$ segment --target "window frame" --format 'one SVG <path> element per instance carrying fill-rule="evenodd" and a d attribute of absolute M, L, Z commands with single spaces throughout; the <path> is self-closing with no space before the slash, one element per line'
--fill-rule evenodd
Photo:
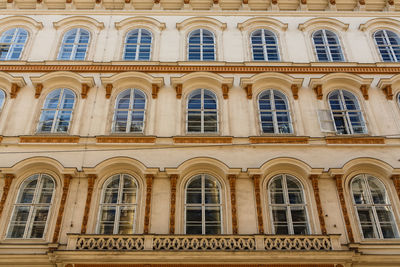
<path fill-rule="evenodd" d="M 206 61 L 213 61 L 211 62 L 217 61 L 217 45 L 216 36 L 214 32 L 213 31 L 206 28 L 195 28 L 197 29 L 192 29 L 187 35 L 187 61 L 201 62 Z M 210 44 L 205 44 L 203 43 L 204 35 L 204 31 L 206 31 L 212 35 L 213 41 L 213 45 L 212 43 L 213 49 L 213 60 L 204 60 L 204 49 L 203 47 L 208 45 Z M 200 54 L 200 59 L 190 59 L 190 46 L 193 45 L 199 46 Z M 200 43 L 198 44 L 192 44 L 190 43 L 191 37 L 198 29 L 200 32 Z"/>
<path fill-rule="evenodd" d="M 135 29 L 130 29 L 125 35 L 123 47 L 123 51 L 122 58 L 125 61 L 151 61 L 153 53 L 153 49 L 154 35 L 152 31 L 148 29 L 144 28 L 133 28 Z M 138 40 L 142 40 L 139 37 L 143 36 L 142 35 L 142 32 L 145 31 L 149 33 L 151 39 L 149 45 L 150 45 L 149 58 L 145 60 L 140 60 L 139 57 L 140 53 L 140 49 L 143 44 L 144 43 L 137 43 L 135 44 L 136 50 L 135 55 L 135 59 L 126 59 L 126 49 L 128 44 L 127 41 L 128 38 L 132 32 L 136 31 L 137 30 L 138 30 Z"/>
<path fill-rule="evenodd" d="M 75 27 L 70 29 L 69 29 L 63 33 L 57 55 L 57 60 L 70 61 L 84 61 L 88 58 L 89 49 L 91 45 L 92 34 L 91 31 L 83 27 Z M 79 40 L 82 31 L 86 31 L 88 34 L 88 42 L 83 44 L 84 45 L 86 45 L 85 54 L 84 58 L 82 59 L 76 59 L 76 55 L 77 49 L 79 45 L 82 45 L 82 44 L 76 41 Z M 68 34 L 74 32 L 72 31 L 77 30 L 76 35 L 75 33 L 74 41 L 72 45 L 71 54 L 70 53 L 69 59 L 64 59 L 62 58 L 63 50 L 65 44 L 69 44 L 64 42 Z"/>
<path fill-rule="evenodd" d="M 251 59 L 252 61 L 261 62 L 265 61 L 266 62 L 270 62 L 268 61 L 274 62 L 278 62 L 282 61 L 281 58 L 281 52 L 280 50 L 278 38 L 276 33 L 268 29 L 264 28 L 254 29 L 250 34 L 250 41 Z M 259 32 L 257 31 L 261 31 L 261 34 L 262 44 L 258 46 L 262 46 L 264 59 L 260 60 L 258 60 L 254 59 L 254 46 L 252 38 L 254 33 Z M 268 57 L 268 51 L 267 47 L 273 47 L 275 48 L 277 52 L 276 54 L 278 58 L 277 60 L 269 60 Z M 265 34 L 266 32 L 270 33 L 273 38 L 275 42 L 275 44 L 273 45 L 267 44 L 266 40 L 266 36 Z"/>
<path fill-rule="evenodd" d="M 378 53 L 381 62 L 400 62 L 400 38 L 399 34 L 394 31 L 390 29 L 378 29 L 372 33 L 372 38 L 374 41 L 375 47 Z M 390 61 L 385 61 L 381 52 L 380 47 L 377 42 L 377 38 L 376 36 L 378 32 L 383 32 L 384 36 L 384 42 L 386 42 L 386 44 L 381 46 L 382 47 L 386 48 L 385 50 L 387 51 L 391 59 Z M 397 55 L 396 54 L 393 48 L 394 45 L 390 43 L 390 39 L 388 36 L 388 32 L 393 33 L 399 41 L 398 50 L 399 51 Z"/>
<path fill-rule="evenodd" d="M 328 29 L 322 28 L 324 29 L 318 29 L 312 32 L 311 37 L 312 41 L 313 49 L 317 62 L 346 62 L 346 60 L 341 42 L 341 41 L 338 34 L 334 31 Z M 320 32 L 322 32 L 322 36 L 323 44 L 318 46 L 323 47 L 324 52 L 327 58 L 327 60 L 320 60 L 318 51 L 317 46 L 315 42 L 315 35 Z M 340 60 L 333 60 L 332 53 L 332 48 L 333 48 L 335 47 L 340 50 Z M 327 32 L 333 34 L 337 43 L 334 45 L 329 43 L 328 39 Z"/>
<path fill-rule="evenodd" d="M 1 33 L 0 38 L 1 40 L 3 37 L 3 35 L 12 30 L 14 30 L 14 31 L 11 42 L 7 43 L 1 43 L 0 46 L 3 46 L 3 44 L 8 44 L 9 47 L 6 54 L 5 59 L 0 59 L 0 61 L 5 61 L 20 60 L 23 54 L 29 40 L 30 36 L 30 35 L 29 31 L 22 27 L 14 27 L 16 28 L 11 28 L 6 30 Z M 24 31 L 26 35 L 24 42 L 22 45 L 22 48 L 19 54 L 18 58 L 11 58 L 12 55 L 16 46 L 21 45 L 21 43 L 16 43 L 15 41 L 20 35 L 22 31 Z"/>

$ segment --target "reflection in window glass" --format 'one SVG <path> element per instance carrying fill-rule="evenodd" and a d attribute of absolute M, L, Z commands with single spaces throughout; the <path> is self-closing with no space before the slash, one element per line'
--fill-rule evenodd
<path fill-rule="evenodd" d="M 0 89 L 0 112 L 3 108 L 3 107 L 5 100 L 6 96 L 4 91 Z"/>
<path fill-rule="evenodd" d="M 134 29 L 127 34 L 125 42 L 124 57 L 123 55 L 124 60 L 150 60 L 151 50 L 152 36 L 150 32 L 144 29 Z"/>
<path fill-rule="evenodd" d="M 99 212 L 99 223 L 97 232 L 100 234 L 133 234 L 135 227 L 136 210 L 137 200 L 137 185 L 135 179 L 131 176 L 127 174 L 117 174 L 107 180 L 103 189 Z"/>
<path fill-rule="evenodd" d="M 217 99 L 214 93 L 208 90 L 204 89 L 197 89 L 190 94 L 188 98 L 187 109 L 187 133 L 214 133 L 218 132 L 218 120 Z"/>
<path fill-rule="evenodd" d="M 80 28 L 76 28 L 69 31 L 64 35 L 58 56 L 58 60 L 85 60 L 88 47 L 90 39 L 90 35 L 88 31 Z"/>
<path fill-rule="evenodd" d="M 322 29 L 324 30 L 319 30 L 313 33 L 313 39 L 314 47 L 319 62 L 320 61 L 327 61 L 331 62 L 336 61 L 344 61 L 342 50 L 339 40 L 336 34 L 328 30 Z"/>
<path fill-rule="evenodd" d="M 28 37 L 28 33 L 25 29 L 21 28 L 14 28 L 9 30 L 8 30 L 1 35 L 0 40 L 0 60 L 16 60 L 20 59 L 20 57 L 26 43 Z"/>
<path fill-rule="evenodd" d="M 208 30 L 202 29 L 198 29 L 193 31 L 189 34 L 188 41 L 188 61 L 215 61 L 215 43 L 214 34 Z"/>
<path fill-rule="evenodd" d="M 295 177 L 285 174 L 274 177 L 269 184 L 269 193 L 270 207 L 272 218 L 273 230 L 274 234 L 286 235 L 288 234 L 305 235 L 309 234 L 309 227 L 307 215 L 307 210 L 302 187 L 299 181 Z"/>
<path fill-rule="evenodd" d="M 382 61 L 387 62 L 399 62 L 400 60 L 400 40 L 399 36 L 395 33 L 391 31 L 387 30 L 380 30 L 376 32 L 375 31 L 374 36 L 375 42 L 378 48 Z"/>
<path fill-rule="evenodd" d="M 279 61 L 280 59 L 277 39 L 274 33 L 265 29 L 255 30 L 251 35 L 251 40 L 253 60 L 268 61 Z"/>
<path fill-rule="evenodd" d="M 31 176 L 24 182 L 19 191 L 17 199 L 13 211 L 7 235 L 7 238 L 43 238 L 46 229 L 48 216 L 51 207 L 55 186 L 53 178 L 49 175 L 45 174 L 36 174 Z"/>
<path fill-rule="evenodd" d="M 220 190 L 220 185 L 214 177 L 206 174 L 200 174 L 192 178 L 188 183 L 186 189 L 185 212 L 185 234 L 222 234 L 222 208 Z"/>
<path fill-rule="evenodd" d="M 141 90 L 137 89 L 127 89 L 118 95 L 115 108 L 114 115 L 113 128 L 113 132 L 118 133 L 143 133 L 144 128 L 144 124 L 146 105 L 146 96 Z"/>

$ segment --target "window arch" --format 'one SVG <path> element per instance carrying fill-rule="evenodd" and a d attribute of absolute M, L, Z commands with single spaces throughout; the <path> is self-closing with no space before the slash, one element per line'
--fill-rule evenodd
<path fill-rule="evenodd" d="M 34 174 L 27 179 L 20 187 L 17 199 L 14 205 L 10 223 L 7 234 L 7 238 L 43 238 L 46 231 L 48 219 L 52 203 L 55 187 L 55 183 L 52 177 L 47 174 Z"/>
<path fill-rule="evenodd" d="M 314 47 L 317 57 L 318 61 L 327 61 L 331 62 L 336 61 L 344 61 L 344 57 L 338 36 L 334 32 L 324 29 L 320 29 L 322 30 L 315 31 L 312 36 Z"/>
<path fill-rule="evenodd" d="M 205 29 L 197 29 L 189 33 L 188 38 L 188 61 L 213 61 L 216 59 L 215 50 L 215 38 L 214 34 L 210 31 Z"/>
<path fill-rule="evenodd" d="M 218 115 L 217 98 L 215 94 L 209 90 L 205 89 L 197 89 L 190 94 L 188 98 L 187 109 L 187 133 L 218 133 Z"/>
<path fill-rule="evenodd" d="M 273 32 L 265 29 L 259 29 L 251 33 L 251 40 L 252 52 L 253 60 L 258 61 L 260 60 L 265 61 L 279 61 L 280 59 L 278 43 L 276 36 Z"/>
<path fill-rule="evenodd" d="M 185 234 L 222 234 L 222 210 L 221 187 L 218 181 L 210 175 L 206 174 L 200 174 L 191 178 L 187 184 L 185 191 Z"/>
<path fill-rule="evenodd" d="M 80 28 L 74 28 L 65 33 L 63 38 L 58 57 L 59 60 L 85 60 L 88 47 L 90 40 L 90 34 L 87 30 Z"/>
<path fill-rule="evenodd" d="M 269 203 L 274 234 L 289 234 L 306 235 L 310 233 L 307 211 L 307 207 L 302 186 L 298 179 L 293 176 L 286 174 L 281 174 L 274 177 L 269 183 L 268 189 L 269 193 Z"/>
<path fill-rule="evenodd" d="M 258 100 L 259 114 L 260 126 L 263 133 L 293 133 L 291 118 L 290 116 L 289 105 L 286 97 L 281 91 L 269 89 L 264 91 L 259 95 Z"/>
<path fill-rule="evenodd" d="M 152 37 L 151 32 L 145 29 L 139 28 L 141 29 L 135 29 L 130 31 L 126 36 L 124 47 L 124 57 L 123 55 L 124 60 L 150 60 L 151 55 Z"/>
<path fill-rule="evenodd" d="M 70 89 L 61 88 L 53 91 L 49 94 L 47 96 L 43 107 L 41 113 L 38 126 L 38 132 L 61 133 L 67 133 L 69 129 L 71 119 L 75 101 L 75 95 Z"/>
<path fill-rule="evenodd" d="M 332 92 L 328 96 L 331 112 L 333 117 L 335 128 L 337 134 L 362 134 L 367 133 L 367 129 L 359 103 L 357 99 L 351 92 L 344 90 L 336 90 Z"/>
<path fill-rule="evenodd" d="M 135 231 L 137 198 L 138 186 L 136 181 L 130 174 L 116 174 L 109 178 L 105 183 L 102 191 L 102 195 L 100 203 L 99 216 L 97 231 L 100 234 L 133 234 Z"/>
<path fill-rule="evenodd" d="M 28 37 L 28 33 L 25 29 L 21 28 L 12 28 L 2 33 L 0 40 L 0 60 L 19 60 L 26 43 Z"/>
<path fill-rule="evenodd" d="M 119 94 L 117 98 L 115 107 L 112 132 L 121 133 L 143 133 L 144 129 L 145 114 L 146 106 L 146 96 L 141 90 L 137 89 L 127 89 Z"/>
<path fill-rule="evenodd" d="M 353 178 L 351 182 L 351 192 L 353 201 L 353 205 L 357 216 L 362 235 L 364 239 L 374 238 L 376 239 L 395 238 L 399 238 L 397 227 L 394 220 L 391 204 L 386 190 L 383 184 L 379 179 L 367 174 L 360 174 Z"/>
<path fill-rule="evenodd" d="M 399 62 L 400 60 L 400 39 L 398 35 L 392 31 L 383 29 L 385 30 L 379 30 L 374 33 L 374 37 L 375 43 L 379 51 L 382 61 L 387 62 Z"/>

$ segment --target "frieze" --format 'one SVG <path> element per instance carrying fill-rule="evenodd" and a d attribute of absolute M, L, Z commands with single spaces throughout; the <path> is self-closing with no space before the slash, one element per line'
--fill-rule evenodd
<path fill-rule="evenodd" d="M 326 137 L 326 143 L 329 144 L 385 144 L 385 140 L 384 137 Z"/>
<path fill-rule="evenodd" d="M 286 137 L 274 136 L 268 136 L 264 137 L 249 137 L 249 140 L 251 144 L 272 144 L 276 143 L 291 144 L 308 144 L 308 137 L 284 136 Z"/>
<path fill-rule="evenodd" d="M 156 141 L 156 137 L 150 136 L 144 136 L 134 137 L 128 136 L 130 137 L 124 136 L 103 136 L 101 137 L 96 137 L 96 142 L 99 143 L 155 143 Z"/>
<path fill-rule="evenodd" d="M 173 137 L 174 143 L 232 143 L 233 138 L 231 137 L 212 137 L 206 136 L 208 137 L 202 137 L 195 136 L 191 137 Z"/>
<path fill-rule="evenodd" d="M 78 143 L 80 138 L 79 136 L 20 136 L 19 139 L 20 139 L 20 143 Z"/>

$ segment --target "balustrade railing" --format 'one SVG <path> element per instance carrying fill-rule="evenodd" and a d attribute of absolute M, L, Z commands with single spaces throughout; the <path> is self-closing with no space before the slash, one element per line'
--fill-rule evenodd
<path fill-rule="evenodd" d="M 319 251 L 340 250 L 339 235 L 93 235 L 87 234 L 83 235 L 77 234 L 68 234 L 67 250 L 98 250 L 121 251 L 224 251 L 315 251 Z"/>

